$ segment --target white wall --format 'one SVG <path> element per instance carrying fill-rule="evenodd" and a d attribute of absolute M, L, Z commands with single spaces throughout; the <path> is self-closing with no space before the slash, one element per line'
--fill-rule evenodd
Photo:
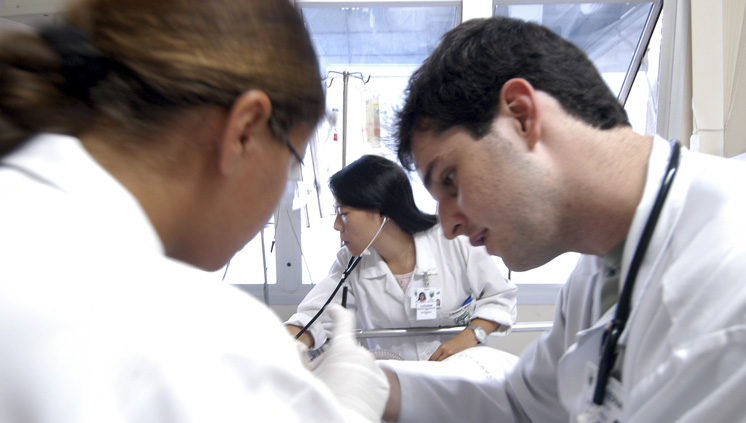
<path fill-rule="evenodd" d="M 743 30 L 743 25 L 746 18 L 746 4 L 741 0 L 691 0 L 691 24 L 692 86 L 693 133 L 692 149 L 719 156 L 730 157 L 746 152 L 746 126 L 742 115 L 746 112 L 746 89 L 743 75 L 746 71 L 746 34 Z"/>

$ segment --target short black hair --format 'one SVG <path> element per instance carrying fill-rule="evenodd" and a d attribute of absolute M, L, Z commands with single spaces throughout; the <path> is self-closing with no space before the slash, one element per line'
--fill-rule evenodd
<path fill-rule="evenodd" d="M 426 230 L 434 226 L 437 222 L 437 217 L 423 212 L 416 206 L 410 181 L 404 169 L 397 163 L 381 156 L 373 155 L 364 155 L 333 175 L 328 182 L 331 191 L 339 203 L 346 206 L 367 210 L 375 210 L 390 218 L 406 233 L 412 234 Z"/>
<path fill-rule="evenodd" d="M 418 130 L 427 130 L 439 134 L 455 126 L 462 126 L 478 140 L 488 133 L 496 116 L 500 92 L 504 83 L 513 78 L 525 78 L 536 89 L 546 92 L 556 99 L 566 111 L 596 128 L 607 129 L 629 124 L 627 114 L 585 53 L 579 48 L 544 26 L 511 18 L 495 17 L 469 20 L 445 34 L 439 46 L 417 71 L 410 78 L 403 107 L 397 111 L 395 126 L 395 140 L 398 158 L 405 168 L 412 169 L 411 138 Z"/>

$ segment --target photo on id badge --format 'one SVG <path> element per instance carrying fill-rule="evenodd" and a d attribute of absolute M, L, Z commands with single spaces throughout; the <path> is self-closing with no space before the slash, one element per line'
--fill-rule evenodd
<path fill-rule="evenodd" d="M 429 320 L 436 319 L 437 317 L 441 302 L 441 290 L 438 288 L 421 288 L 413 290 L 412 307 L 416 309 L 417 320 Z"/>

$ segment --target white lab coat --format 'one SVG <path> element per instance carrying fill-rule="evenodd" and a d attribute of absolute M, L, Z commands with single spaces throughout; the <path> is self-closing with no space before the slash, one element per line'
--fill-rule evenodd
<path fill-rule="evenodd" d="M 500 323 L 499 333 L 508 333 L 516 318 L 516 286 L 504 278 L 494 262 L 483 247 L 472 247 L 464 236 L 447 241 L 439 224 L 428 230 L 415 234 L 416 264 L 411 281 L 405 293 L 375 249 L 371 249 L 371 254 L 363 257 L 345 282 L 350 288 L 347 307 L 358 312 L 362 329 L 429 327 L 453 326 L 459 323 L 453 319 L 458 316 L 464 317 L 460 312 L 449 314 L 460 308 L 470 296 L 477 300 L 465 307 L 473 318 L 480 318 Z M 284 323 L 305 326 L 326 301 L 337 285 L 351 257 L 349 250 L 345 247 L 340 250 L 328 276 L 311 290 L 298 307 L 298 312 Z M 367 341 L 370 348 L 389 351 L 407 360 L 427 360 L 442 343 L 453 336 L 426 336 L 391 338 L 372 338 Z M 418 320 L 416 309 L 412 307 L 412 300 L 422 288 L 440 288 L 442 297 L 441 306 L 435 319 Z M 315 340 L 314 349 L 322 346 L 326 341 L 331 329 L 328 317 L 323 314 L 309 329 Z M 337 304 L 342 302 L 342 288 L 333 299 Z"/>
<path fill-rule="evenodd" d="M 743 185 L 746 180 L 746 164 L 682 150 L 680 168 L 639 272 L 633 295 L 631 316 L 620 340 L 620 353 L 614 375 L 622 381 L 617 397 L 624 407 L 618 422 L 673 422 L 686 423 L 746 421 L 746 402 L 742 399 L 746 388 L 746 265 L 746 196 Z M 439 380 L 420 374 L 399 374 L 403 394 L 401 422 L 428 421 L 450 422 L 464 416 L 475 422 L 575 422 L 593 388 L 589 380 L 600 355 L 600 334 L 615 312 L 616 306 L 600 316 L 600 283 L 603 260 L 597 257 L 583 256 L 558 297 L 553 329 L 526 350 L 506 381 L 466 382 L 457 379 Z M 655 198 L 667 163 L 670 149 L 666 141 L 656 138 L 649 163 L 645 190 L 627 237 L 622 260 L 621 281 L 625 279 L 635 249 Z"/>
<path fill-rule="evenodd" d="M 208 280 L 209 274 L 165 257 L 157 234 L 135 199 L 88 155 L 76 138 L 44 134 L 31 140 L 12 155 L 0 159 L 0 378 L 0 421 L 4 422 L 229 422 L 265 420 L 295 422 L 344 421 L 333 394 L 303 366 L 292 340 L 274 314 L 257 301 L 233 287 Z"/>

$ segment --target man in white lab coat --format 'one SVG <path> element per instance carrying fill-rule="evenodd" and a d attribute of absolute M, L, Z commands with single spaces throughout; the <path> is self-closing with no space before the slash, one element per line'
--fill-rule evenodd
<path fill-rule="evenodd" d="M 742 394 L 746 388 L 746 243 L 746 196 L 742 187 L 746 174 L 744 163 L 694 153 L 658 137 L 643 136 L 632 131 L 624 111 L 582 51 L 541 26 L 503 18 L 470 21 L 451 31 L 424 65 L 411 78 L 407 100 L 398 117 L 399 158 L 406 166 L 415 167 L 438 204 L 446 236 L 467 235 L 474 245 L 485 245 L 490 253 L 501 256 L 511 269 L 519 271 L 536 267 L 567 251 L 584 253 L 558 298 L 553 329 L 525 351 L 516 367 L 504 380 L 479 382 L 429 377 L 404 371 L 388 372 L 393 385 L 386 417 L 400 421 L 451 421 L 546 422 L 728 422 L 743 421 L 746 409 Z"/>

